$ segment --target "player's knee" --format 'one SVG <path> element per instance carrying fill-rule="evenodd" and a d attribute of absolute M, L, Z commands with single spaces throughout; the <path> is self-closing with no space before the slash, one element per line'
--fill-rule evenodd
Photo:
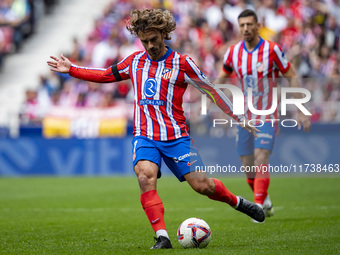
<path fill-rule="evenodd" d="M 255 165 L 263 165 L 268 164 L 269 159 L 268 158 L 265 154 L 261 154 L 257 156 L 255 160 Z"/>
<path fill-rule="evenodd" d="M 152 189 L 155 189 L 157 178 L 157 172 L 152 169 L 147 169 L 149 168 L 142 166 L 144 165 L 136 165 L 135 168 L 135 173 L 136 173 L 139 185 L 142 192 L 145 192 Z"/>
<path fill-rule="evenodd" d="M 242 165 L 245 166 L 250 166 L 254 165 L 254 156 L 252 155 L 248 155 L 244 156 L 241 156 L 240 158 L 242 162 Z"/>
<path fill-rule="evenodd" d="M 151 181 L 149 177 L 143 174 L 139 174 L 141 175 L 138 175 L 138 182 L 140 186 L 140 187 L 144 187 L 148 186 L 148 185 Z"/>
<path fill-rule="evenodd" d="M 266 149 L 256 149 L 255 152 L 255 165 L 264 165 L 269 163 L 270 151 Z"/>
<path fill-rule="evenodd" d="M 156 187 L 157 177 L 151 176 L 152 175 L 148 175 L 141 173 L 138 176 L 138 181 L 140 188 L 140 189 L 142 193 L 152 190 L 156 189 Z"/>
<path fill-rule="evenodd" d="M 136 171 L 139 183 L 146 183 L 151 181 L 156 177 L 155 174 L 156 173 L 152 173 L 154 172 L 144 168 L 139 168 L 138 171 Z"/>

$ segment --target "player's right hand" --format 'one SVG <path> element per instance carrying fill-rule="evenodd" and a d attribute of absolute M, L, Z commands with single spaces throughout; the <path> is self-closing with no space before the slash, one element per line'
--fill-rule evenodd
<path fill-rule="evenodd" d="M 55 61 L 47 61 L 47 64 L 51 67 L 50 70 L 62 73 L 68 73 L 72 63 L 71 63 L 69 59 L 67 58 L 62 54 L 61 55 L 60 59 L 56 57 L 52 56 L 49 57 Z"/>
<path fill-rule="evenodd" d="M 301 112 L 299 112 L 298 115 L 298 130 L 302 129 L 301 128 L 301 126 L 303 126 L 304 132 L 309 132 L 311 128 L 311 124 L 310 117 L 305 115 Z"/>
<path fill-rule="evenodd" d="M 257 138 L 258 137 L 257 132 L 262 132 L 255 127 L 251 125 L 249 125 L 249 121 L 247 119 L 244 121 L 245 125 L 240 124 L 240 126 L 246 130 L 250 133 L 252 133 L 255 138 Z"/>

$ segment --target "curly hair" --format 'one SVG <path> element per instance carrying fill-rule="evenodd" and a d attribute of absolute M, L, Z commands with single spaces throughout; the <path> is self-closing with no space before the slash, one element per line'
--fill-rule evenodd
<path fill-rule="evenodd" d="M 164 31 L 166 33 L 165 40 L 171 40 L 170 34 L 176 29 L 176 23 L 172 14 L 168 10 L 154 9 L 144 9 L 142 10 L 133 10 L 130 14 L 130 18 L 127 22 L 126 27 L 130 32 L 132 34 L 138 36 L 138 33 L 147 31 L 152 30 Z"/>

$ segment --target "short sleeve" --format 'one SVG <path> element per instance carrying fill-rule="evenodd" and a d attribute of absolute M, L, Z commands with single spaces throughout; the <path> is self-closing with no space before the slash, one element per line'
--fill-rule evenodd
<path fill-rule="evenodd" d="M 290 67 L 290 64 L 280 46 L 276 44 L 274 46 L 274 60 L 275 64 L 283 75 L 285 73 L 289 70 Z"/>

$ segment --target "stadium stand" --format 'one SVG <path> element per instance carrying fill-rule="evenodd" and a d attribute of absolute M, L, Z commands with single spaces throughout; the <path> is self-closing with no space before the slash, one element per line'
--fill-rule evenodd
<path fill-rule="evenodd" d="M 100 15 L 109 0 L 101 0 L 96 2 L 96 8 L 93 8 L 94 4 L 92 0 L 75 0 L 71 1 L 65 0 L 49 0 L 45 2 L 42 0 L 35 0 L 35 7 L 34 30 L 32 35 L 24 39 L 19 52 L 13 52 L 6 54 L 0 75 L 0 126 L 9 128 L 12 136 L 17 136 L 19 128 L 18 118 L 22 103 L 24 100 L 26 90 L 37 90 L 40 75 L 48 76 L 48 69 L 46 65 L 46 61 L 50 54 L 58 54 L 66 49 L 71 47 L 71 39 L 75 36 L 82 38 L 90 29 L 94 19 Z"/>
<path fill-rule="evenodd" d="M 309 108 L 313 111 L 312 121 L 324 123 L 340 123 L 340 51 L 340 1 L 300 1 L 278 0 L 248 1 L 236 0 L 226 1 L 218 0 L 214 1 L 210 0 L 195 1 L 191 0 L 177 1 L 152 1 L 143 7 L 165 8 L 170 9 L 176 18 L 177 28 L 169 44 L 173 49 L 190 55 L 202 69 L 211 80 L 215 79 L 221 67 L 222 56 L 229 45 L 241 39 L 238 31 L 237 16 L 245 8 L 255 9 L 263 26 L 259 32 L 262 37 L 279 43 L 303 81 L 303 86 L 312 92 L 312 101 Z M 126 103 L 130 107 L 133 99 L 130 89 L 132 85 L 128 82 L 120 82 L 116 85 L 108 84 L 99 86 L 95 84 L 76 80 L 66 75 L 55 74 L 48 72 L 40 76 L 36 87 L 27 89 L 25 93 L 26 97 L 20 115 L 22 124 L 32 123 L 41 124 L 48 108 L 53 105 L 77 108 L 91 107 L 104 108 L 112 107 Z M 131 52 L 143 49 L 139 41 L 130 35 L 125 28 L 125 22 L 131 9 L 140 8 L 139 1 L 114 0 L 109 2 L 103 11 L 101 16 L 93 20 L 93 28 L 83 41 L 75 37 L 72 41 L 71 46 L 64 52 L 74 63 L 81 66 L 106 67 L 120 60 Z M 189 93 L 185 98 L 185 102 L 189 103 Z M 131 110 L 128 115 L 131 119 Z M 0 43 L 2 37 L 0 32 Z"/>
<path fill-rule="evenodd" d="M 36 0 L 1 0 L 0 3 L 0 68 L 1 66 L 1 60 L 5 54 L 16 52 L 18 52 L 25 40 L 33 34 L 36 28 L 37 23 L 42 16 L 51 12 L 51 8 L 56 4 L 57 4 L 57 0 L 46 0 L 42 1 Z"/>

